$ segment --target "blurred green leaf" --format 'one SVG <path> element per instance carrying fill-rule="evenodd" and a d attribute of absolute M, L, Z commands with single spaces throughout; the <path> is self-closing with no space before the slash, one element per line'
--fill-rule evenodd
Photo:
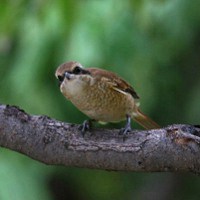
<path fill-rule="evenodd" d="M 116 72 L 133 86 L 141 98 L 141 109 L 162 126 L 174 123 L 181 123 L 198 124 L 200 116 L 199 108 L 200 90 L 199 76 L 200 72 L 199 48 L 200 14 L 200 0 L 132 0 L 128 1 L 112 0 L 93 1 L 89 0 L 82 1 L 62 0 L 54 1 L 48 0 L 34 1 L 15 0 L 17 1 L 2 1 L 0 8 L 0 103 L 17 105 L 30 113 L 47 115 L 60 120 L 79 123 L 88 117 L 81 113 L 68 101 L 62 95 L 59 90 L 57 81 L 54 76 L 55 71 L 58 65 L 66 61 L 77 60 L 85 66 L 90 66 L 104 68 Z M 63 199 L 69 193 L 77 198 L 83 195 L 85 199 L 141 199 L 148 191 L 147 185 L 152 185 L 151 192 L 160 192 L 161 197 L 167 189 L 166 185 L 156 184 L 162 179 L 167 184 L 170 178 L 170 197 L 178 199 L 186 197 L 192 199 L 199 199 L 198 180 L 193 176 L 175 176 L 150 174 L 120 173 L 112 173 L 79 169 L 55 167 L 51 169 L 23 156 L 5 150 L 1 152 L 0 171 L 0 199 L 58 199 L 55 194 L 60 192 L 56 186 L 52 189 L 49 185 L 54 176 L 64 180 L 63 184 L 67 187 L 66 193 L 62 192 Z M 117 125 L 111 124 L 110 126 L 118 127 L 122 126 L 123 122 Z M 173 190 L 177 184 L 179 193 Z M 188 187 L 194 181 L 194 187 Z M 133 123 L 133 127 L 140 127 Z"/>

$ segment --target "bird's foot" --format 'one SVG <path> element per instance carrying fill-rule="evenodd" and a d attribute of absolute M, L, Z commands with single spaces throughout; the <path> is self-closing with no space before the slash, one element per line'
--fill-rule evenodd
<path fill-rule="evenodd" d="M 124 136 L 128 135 L 129 131 L 130 133 L 131 131 L 132 130 L 130 126 L 125 126 L 124 128 L 120 129 L 119 134 L 120 135 L 124 135 Z"/>
<path fill-rule="evenodd" d="M 86 120 L 83 122 L 84 123 L 80 125 L 78 129 L 80 130 L 83 136 L 84 138 L 84 136 L 87 130 L 88 132 L 91 128 L 92 122 L 92 120 Z"/>
<path fill-rule="evenodd" d="M 123 141 L 124 141 L 126 137 L 129 133 L 129 131 L 130 133 L 132 129 L 131 126 L 131 118 L 128 114 L 127 116 L 127 120 L 126 124 L 124 128 L 120 129 L 119 134 L 119 135 L 123 135 Z"/>

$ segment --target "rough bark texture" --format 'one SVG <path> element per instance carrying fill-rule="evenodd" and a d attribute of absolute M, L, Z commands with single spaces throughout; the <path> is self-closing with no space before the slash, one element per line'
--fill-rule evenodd
<path fill-rule="evenodd" d="M 78 125 L 70 124 L 58 121 L 45 116 L 32 116 L 15 106 L 10 106 L 0 105 L 0 146 L 22 153 L 38 161 L 51 165 L 58 165 L 83 167 L 107 170 L 124 171 L 144 171 L 148 172 L 159 171 L 180 171 L 200 173 L 200 127 L 189 125 L 172 125 L 158 130 L 132 131 L 123 141 L 123 136 L 119 135 L 119 130 L 114 129 L 110 130 L 104 129 L 93 129 L 83 137 L 78 129 Z"/>

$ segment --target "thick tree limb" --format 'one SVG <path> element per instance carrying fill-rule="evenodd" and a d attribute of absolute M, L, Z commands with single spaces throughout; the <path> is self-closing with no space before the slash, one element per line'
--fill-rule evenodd
<path fill-rule="evenodd" d="M 70 124 L 51 119 L 45 116 L 32 116 L 28 114 L 16 107 L 0 105 L 0 146 L 5 147 L 24 154 L 34 159 L 47 164 L 83 167 L 109 170 L 124 171 L 144 171 L 148 172 L 159 171 L 180 171 L 200 173 L 200 127 L 188 125 L 172 125 L 162 129 L 157 130 L 139 131 L 132 131 L 123 142 L 123 137 L 118 134 L 119 130 L 94 129 L 83 137 L 78 129 L 78 125 Z"/>

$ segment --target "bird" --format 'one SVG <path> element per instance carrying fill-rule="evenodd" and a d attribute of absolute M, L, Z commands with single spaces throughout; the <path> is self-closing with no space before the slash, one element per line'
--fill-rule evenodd
<path fill-rule="evenodd" d="M 161 127 L 150 118 L 146 115 L 139 109 L 140 103 L 140 99 L 138 95 L 130 84 L 115 73 L 99 68 L 86 68 L 82 66 L 80 62 L 74 61 L 69 61 L 58 66 L 55 73 L 56 78 L 59 80 L 60 92 L 64 95 L 66 99 L 70 100 L 80 111 L 89 117 L 89 120 L 85 120 L 80 127 L 82 133 L 84 133 L 91 128 L 91 122 L 96 121 L 102 123 L 126 121 L 125 127 L 121 129 L 119 133 L 125 135 L 129 133 L 132 130 L 131 125 L 131 118 L 138 123 L 146 129 L 157 129 Z"/>

